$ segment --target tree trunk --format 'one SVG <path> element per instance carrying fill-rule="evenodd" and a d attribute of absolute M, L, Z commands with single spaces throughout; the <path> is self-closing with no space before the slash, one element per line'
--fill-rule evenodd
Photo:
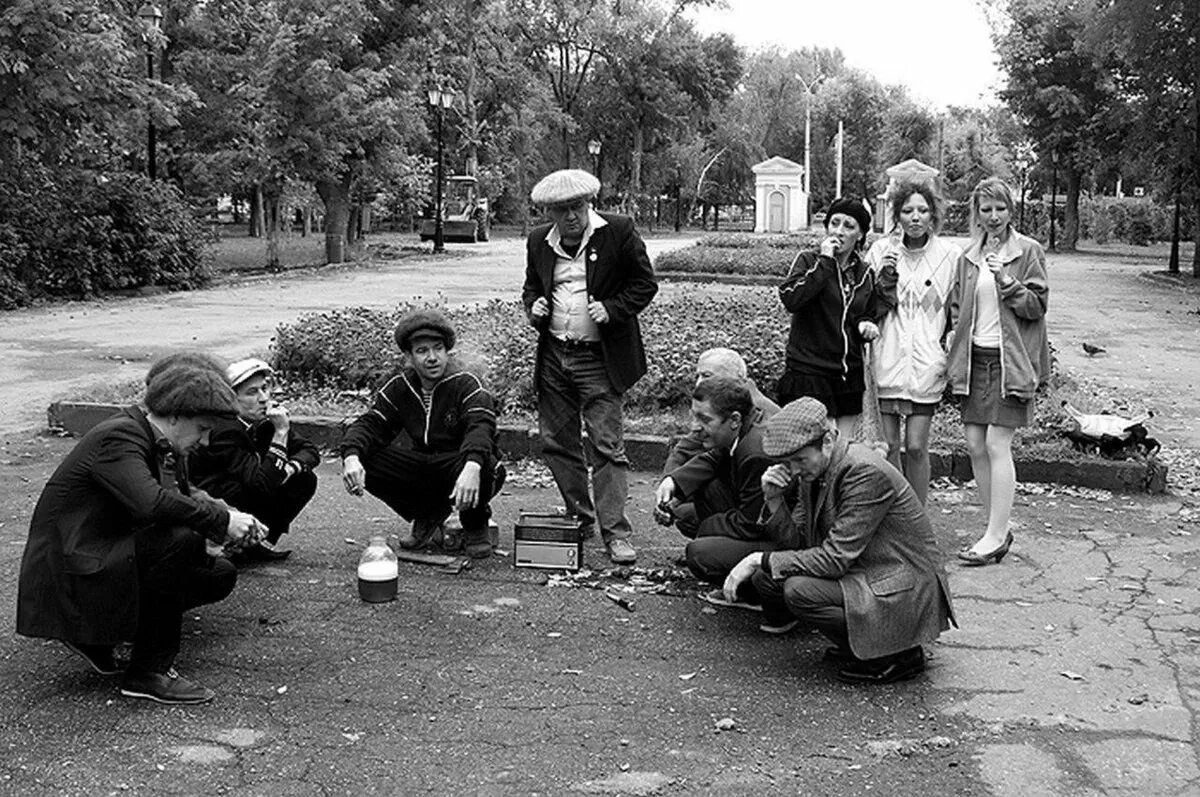
<path fill-rule="evenodd" d="M 1059 245 L 1061 249 L 1068 251 L 1076 251 L 1079 232 L 1079 205 L 1081 177 L 1079 171 L 1072 166 L 1066 169 L 1066 199 L 1062 237 Z"/>
<path fill-rule="evenodd" d="M 630 215 L 636 219 L 642 190 L 642 169 L 644 145 L 644 132 L 640 123 L 634 126 L 630 166 L 630 182 L 629 189 Z"/>
<path fill-rule="evenodd" d="M 256 183 L 250 193 L 249 201 L 250 205 L 250 210 L 248 235 L 251 237 L 262 237 L 264 231 L 263 220 L 263 207 L 262 184 Z"/>
<path fill-rule="evenodd" d="M 271 271 L 277 271 L 281 270 L 279 258 L 279 196 L 269 192 L 264 192 L 260 183 L 256 192 L 257 198 L 262 210 L 261 218 L 266 237 L 267 247 L 267 268 Z"/>
<path fill-rule="evenodd" d="M 1172 240 L 1168 267 L 1168 271 L 1173 274 L 1178 274 L 1180 270 L 1180 245 L 1181 223 L 1181 197 L 1178 170 L 1177 170 L 1172 232 Z"/>
<path fill-rule="evenodd" d="M 325 206 L 325 252 L 327 265 L 345 262 L 348 225 L 350 217 L 350 177 L 347 175 L 339 179 L 328 179 L 316 181 L 316 190 Z"/>

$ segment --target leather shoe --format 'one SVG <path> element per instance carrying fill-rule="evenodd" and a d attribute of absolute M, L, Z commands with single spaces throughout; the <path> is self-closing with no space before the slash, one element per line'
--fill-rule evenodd
<path fill-rule="evenodd" d="M 408 549 L 422 548 L 434 541 L 434 538 L 443 535 L 442 519 L 417 518 L 412 522 L 411 531 L 406 534 L 401 534 L 398 541 L 401 548 Z"/>
<path fill-rule="evenodd" d="M 924 671 L 925 667 L 924 651 L 919 645 L 896 654 L 875 659 L 861 660 L 855 659 L 838 672 L 839 679 L 847 683 L 886 684 L 912 678 Z"/>
<path fill-rule="evenodd" d="M 824 648 L 822 660 L 844 666 L 857 661 L 850 650 L 837 645 L 832 645 Z"/>
<path fill-rule="evenodd" d="M 292 550 L 288 549 L 281 550 L 264 544 L 259 544 L 247 548 L 244 552 L 244 558 L 248 561 L 260 561 L 264 562 L 279 561 L 285 560 L 292 554 Z"/>
<path fill-rule="evenodd" d="M 189 705 L 207 703 L 215 697 L 215 692 L 181 676 L 171 667 L 166 673 L 136 672 L 128 672 L 122 681 L 120 691 L 122 695 L 153 700 L 162 704 Z"/>
<path fill-rule="evenodd" d="M 101 675 L 114 675 L 122 671 L 114 661 L 112 646 L 77 643 L 63 640 L 63 644 L 86 661 L 94 672 Z"/>
<path fill-rule="evenodd" d="M 957 556 L 961 562 L 962 566 L 972 567 L 999 564 L 1009 551 L 1013 540 L 1012 532 L 1008 532 L 1005 541 L 1001 546 L 986 554 L 979 554 L 967 549 L 958 552 Z"/>
<path fill-rule="evenodd" d="M 626 539 L 616 538 L 608 542 L 606 546 L 610 558 L 613 563 L 621 565 L 628 564 L 632 564 L 636 562 L 636 550 Z"/>

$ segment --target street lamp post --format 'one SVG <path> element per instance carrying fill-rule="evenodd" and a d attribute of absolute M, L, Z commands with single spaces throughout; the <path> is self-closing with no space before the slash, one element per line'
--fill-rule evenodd
<path fill-rule="evenodd" d="M 805 90 L 806 95 L 805 108 L 804 159 L 803 189 L 806 195 L 806 201 L 811 205 L 811 164 L 810 160 L 811 144 L 811 112 L 813 92 L 822 78 L 819 74 L 808 81 L 798 73 L 794 76 L 800 81 Z"/>
<path fill-rule="evenodd" d="M 430 105 L 435 110 L 437 122 L 437 160 L 436 167 L 435 206 L 434 253 L 441 253 L 445 251 L 444 242 L 444 215 L 443 211 L 444 159 L 443 119 L 445 110 L 453 106 L 456 94 L 452 91 L 433 88 L 428 91 L 428 100 Z"/>
<path fill-rule="evenodd" d="M 1051 155 L 1052 169 L 1052 187 L 1050 207 L 1049 248 L 1050 251 L 1056 251 L 1056 223 L 1055 218 L 1058 172 L 1058 157 L 1057 152 L 1052 151 Z"/>
<path fill-rule="evenodd" d="M 1022 156 L 1018 156 L 1015 162 L 1019 175 L 1019 229 L 1024 230 L 1024 221 L 1026 182 L 1027 173 L 1030 163 Z"/>
<path fill-rule="evenodd" d="M 154 60 L 155 34 L 160 27 L 163 15 L 160 9 L 151 3 L 146 3 L 138 10 L 138 16 L 146 25 L 146 32 L 147 52 L 146 56 L 147 70 L 147 79 L 154 80 Z M 148 108 L 147 135 L 147 172 L 150 180 L 156 179 L 156 130 L 151 113 Z"/>
<path fill-rule="evenodd" d="M 590 139 L 587 144 L 587 149 L 592 158 L 593 174 L 598 177 L 598 160 L 602 147 L 602 142 L 597 139 Z"/>

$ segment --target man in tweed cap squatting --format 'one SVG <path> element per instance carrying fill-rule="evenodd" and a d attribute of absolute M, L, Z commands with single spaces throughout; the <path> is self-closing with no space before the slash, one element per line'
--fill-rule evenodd
<path fill-rule="evenodd" d="M 762 479 L 767 527 L 782 530 L 793 526 L 800 536 L 799 549 L 750 554 L 737 564 L 725 582 L 726 597 L 732 601 L 748 580 L 763 603 L 762 631 L 781 635 L 806 622 L 835 643 L 824 652 L 845 682 L 886 683 L 914 677 L 926 669 L 923 644 L 933 641 L 954 619 L 940 553 L 923 506 L 902 474 L 867 445 L 845 443 L 828 420 L 826 406 L 812 397 L 793 400 L 767 422 L 763 440 L 764 453 L 784 461 L 767 469 Z"/>
<path fill-rule="evenodd" d="M 632 531 L 626 512 L 629 466 L 623 443 L 622 395 L 646 372 L 646 360 L 638 319 L 658 290 L 646 248 L 629 217 L 597 212 L 591 207 L 601 183 L 587 171 L 566 168 L 546 176 L 533 187 L 530 199 L 545 210 L 550 222 L 534 229 L 527 240 L 527 265 L 522 295 L 528 318 L 539 333 L 534 376 L 544 457 L 556 480 L 568 512 L 577 516 L 588 532 L 598 526 L 612 562 L 628 565 L 636 560 L 636 551 L 629 539 Z M 581 420 L 588 433 L 586 457 L 581 432 Z M 592 499 L 588 482 L 588 463 L 592 466 Z"/>

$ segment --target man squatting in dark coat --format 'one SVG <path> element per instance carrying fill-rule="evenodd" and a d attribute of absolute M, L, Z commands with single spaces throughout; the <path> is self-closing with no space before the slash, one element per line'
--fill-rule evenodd
<path fill-rule="evenodd" d="M 680 497 L 671 478 L 672 472 L 706 450 L 704 430 L 694 423 L 689 431 L 674 444 L 663 467 L 663 477 L 656 491 L 655 519 L 660 525 L 676 527 L 682 535 L 690 539 L 695 538 L 700 521 L 714 514 L 722 513 L 735 508 L 735 495 L 728 478 L 713 478 L 689 498 Z M 779 406 L 760 391 L 754 381 L 749 378 L 746 363 L 739 353 L 729 348 L 717 347 L 702 352 L 696 362 L 696 385 L 710 377 L 727 377 L 741 381 L 749 391 L 753 405 L 751 422 L 757 426 L 779 411 Z"/>
<path fill-rule="evenodd" d="M 808 396 L 789 403 L 766 424 L 762 446 L 767 455 L 786 460 L 765 470 L 762 481 L 767 525 L 775 530 L 796 527 L 802 539 L 796 549 L 749 554 L 731 570 L 723 590 L 732 602 L 749 583 L 763 603 L 762 631 L 784 634 L 803 622 L 812 625 L 834 643 L 825 656 L 837 664 L 841 680 L 862 683 L 887 683 L 913 677 L 926 668 L 922 644 L 934 640 L 954 619 L 939 550 L 923 506 L 902 474 L 868 446 L 845 443 L 828 421 L 824 403 Z"/>
<path fill-rule="evenodd" d="M 212 368 L 180 366 L 163 369 L 149 381 L 143 406 L 130 407 L 95 426 L 76 445 L 47 481 L 35 508 L 21 565 L 17 603 L 17 631 L 23 635 L 61 640 L 101 675 L 119 674 L 112 650 L 117 643 L 133 640 L 131 659 L 120 685 L 121 694 L 172 704 L 204 703 L 214 698 L 214 692 L 179 675 L 172 666 L 180 649 L 182 612 L 227 597 L 236 580 L 236 570 L 225 559 L 206 555 L 205 538 L 229 549 L 255 541 L 264 531 L 253 516 L 189 494 L 187 484 L 168 469 L 170 460 L 178 461 L 205 444 L 219 419 L 236 417 L 235 399 L 223 376 Z"/>
<path fill-rule="evenodd" d="M 504 468 L 499 463 L 493 398 L 475 375 L 460 369 L 450 360 L 456 337 L 454 328 L 440 311 L 422 308 L 405 314 L 398 323 L 394 337 L 406 360 L 406 367 L 380 390 L 371 407 L 347 429 L 340 446 L 345 487 L 353 496 L 368 491 L 412 523 L 411 533 L 401 536 L 400 545 L 410 548 L 422 547 L 439 534 L 450 510 L 458 510 L 466 553 L 478 559 L 492 555 L 488 537 L 489 503 L 504 482 Z M 402 447 L 395 442 L 405 432 L 412 447 Z"/>
<path fill-rule="evenodd" d="M 208 494 L 256 517 L 270 529 L 262 544 L 245 547 L 238 559 L 268 561 L 285 559 L 292 552 L 274 547 L 315 493 L 318 481 L 313 469 L 320 463 L 320 453 L 316 446 L 292 430 L 287 408 L 272 400 L 270 379 L 273 370 L 262 359 L 250 358 L 231 363 L 224 373 L 235 394 L 239 417 L 222 421 L 213 431 L 208 446 L 191 456 L 189 464 L 190 478 Z"/>

